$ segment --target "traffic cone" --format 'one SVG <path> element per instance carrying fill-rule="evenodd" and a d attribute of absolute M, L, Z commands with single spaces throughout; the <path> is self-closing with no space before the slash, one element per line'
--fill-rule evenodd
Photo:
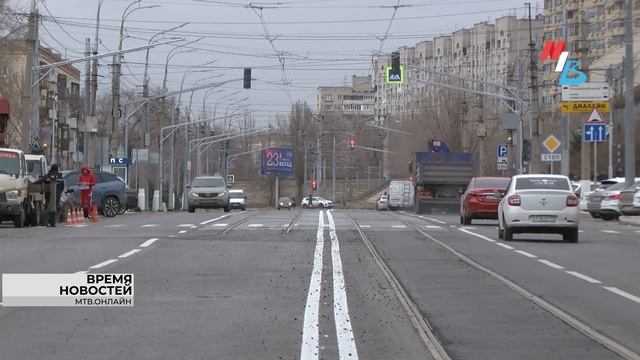
<path fill-rule="evenodd" d="M 97 204 L 93 204 L 91 213 L 90 220 L 92 223 L 99 223 L 99 217 L 97 209 Z"/>
<path fill-rule="evenodd" d="M 85 224 L 84 215 L 83 217 L 83 212 L 80 210 L 76 210 L 76 222 L 78 225 Z"/>
<path fill-rule="evenodd" d="M 69 226 L 74 225 L 73 213 L 71 209 L 69 208 L 67 211 L 66 221 L 66 225 Z"/>

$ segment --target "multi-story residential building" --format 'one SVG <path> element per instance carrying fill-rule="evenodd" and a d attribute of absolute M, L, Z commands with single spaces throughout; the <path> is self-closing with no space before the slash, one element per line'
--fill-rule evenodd
<path fill-rule="evenodd" d="M 539 46 L 543 20 L 539 17 L 531 21 L 513 16 L 506 16 L 496 19 L 495 25 L 484 22 L 476 24 L 471 29 L 460 29 L 449 35 L 444 35 L 419 43 L 413 47 L 402 47 L 398 49 L 404 71 L 403 84 L 387 84 L 385 80 L 386 67 L 390 66 L 391 57 L 388 53 L 374 58 L 374 80 L 376 91 L 376 119 L 381 124 L 414 133 L 418 130 L 423 132 L 414 143 L 406 138 L 401 141 L 394 139 L 401 135 L 391 135 L 388 147 L 394 154 L 386 157 L 385 161 L 391 177 L 405 175 L 406 162 L 411 156 L 410 152 L 426 147 L 426 137 L 437 137 L 452 144 L 457 150 L 473 152 L 481 156 L 492 151 L 490 144 L 504 142 L 507 135 L 499 130 L 499 114 L 507 109 L 505 105 L 499 98 L 459 90 L 460 88 L 491 93 L 501 93 L 500 85 L 519 86 L 526 91 L 529 86 L 529 25 L 535 42 Z M 471 79 L 482 80 L 496 85 L 482 84 Z M 441 73 L 449 73 L 460 77 L 445 76 Z M 491 164 L 491 160 L 482 162 Z M 495 169 L 495 160 L 491 166 Z"/>
<path fill-rule="evenodd" d="M 363 116 L 371 117 L 374 113 L 374 107 L 375 99 L 372 87 L 370 76 L 354 76 L 352 78 L 352 86 L 344 86 L 332 87 L 322 86 L 317 89 L 317 111 L 319 115 L 324 116 L 350 117 Z"/>
<path fill-rule="evenodd" d="M 80 71 L 71 65 L 62 65 L 51 70 L 40 74 L 40 80 L 38 84 L 38 134 L 41 146 L 47 145 L 48 149 L 55 148 L 55 155 L 51 158 L 66 168 L 70 168 L 83 160 L 77 156 L 82 150 L 82 140 L 78 127 L 81 116 L 80 89 Z M 23 41 L 12 41 L 0 43 L 0 96 L 5 98 L 11 103 L 12 113 L 8 130 L 8 143 L 12 146 L 17 146 L 21 143 L 22 129 L 23 115 L 21 111 L 22 91 L 26 58 L 26 49 Z M 38 53 L 38 63 L 42 65 L 64 61 L 63 57 L 47 47 L 40 46 Z"/>

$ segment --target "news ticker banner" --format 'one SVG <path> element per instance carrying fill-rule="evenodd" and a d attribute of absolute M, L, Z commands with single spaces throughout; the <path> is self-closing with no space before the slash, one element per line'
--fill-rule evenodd
<path fill-rule="evenodd" d="M 6 307 L 75 307 L 80 306 L 97 307 L 127 307 L 134 306 L 134 274 L 85 274 L 79 273 L 77 274 L 2 274 L 2 305 Z"/>

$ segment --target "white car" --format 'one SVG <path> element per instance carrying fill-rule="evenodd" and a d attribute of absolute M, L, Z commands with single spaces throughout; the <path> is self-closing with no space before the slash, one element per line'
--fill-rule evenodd
<path fill-rule="evenodd" d="M 316 208 L 332 208 L 333 206 L 333 202 L 329 200 L 325 199 L 321 197 L 312 197 L 312 202 L 311 207 Z M 309 204 L 309 198 L 308 196 L 303 198 L 301 202 L 301 206 L 302 208 L 306 208 L 310 207 Z"/>
<path fill-rule="evenodd" d="M 388 210 L 388 195 L 384 194 L 376 201 L 376 210 Z"/>
<path fill-rule="evenodd" d="M 626 178 L 618 177 L 617 178 L 613 178 L 601 181 L 602 182 L 598 183 L 594 190 L 590 191 L 581 191 L 580 198 L 580 207 L 579 205 L 581 211 L 588 211 L 588 204 L 590 197 L 593 193 L 598 191 L 602 191 L 613 185 L 620 183 L 624 183 L 625 179 Z M 581 190 L 586 190 L 585 188 Z"/>
<path fill-rule="evenodd" d="M 574 243 L 578 241 L 579 214 L 578 199 L 573 192 L 568 177 L 559 175 L 530 174 L 514 176 L 508 186 L 507 190 L 498 207 L 498 237 L 507 241 L 513 240 L 513 235 L 517 233 L 557 233 L 562 234 L 563 240 Z"/>

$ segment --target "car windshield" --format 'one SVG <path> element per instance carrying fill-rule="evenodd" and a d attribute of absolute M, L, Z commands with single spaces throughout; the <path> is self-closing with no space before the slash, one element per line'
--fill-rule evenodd
<path fill-rule="evenodd" d="M 291 200 L 287 197 L 280 197 L 279 200 L 279 202 L 290 202 Z"/>
<path fill-rule="evenodd" d="M 493 188 L 501 189 L 505 189 L 509 183 L 510 179 L 506 178 L 478 178 L 474 183 L 474 188 L 484 188 L 495 189 Z"/>
<path fill-rule="evenodd" d="M 196 178 L 193 182 L 192 187 L 224 187 L 225 185 L 225 181 L 221 178 Z"/>
<path fill-rule="evenodd" d="M 18 153 L 6 151 L 0 151 L 0 174 L 18 175 L 20 171 L 20 159 Z"/>
<path fill-rule="evenodd" d="M 242 192 L 230 192 L 229 195 L 230 198 L 238 199 L 239 198 L 244 198 L 244 193 Z"/>
<path fill-rule="evenodd" d="M 517 179 L 516 186 L 516 190 L 570 190 L 569 184 L 567 180 L 563 178 L 549 177 L 526 177 Z"/>
<path fill-rule="evenodd" d="M 40 160 L 27 160 L 27 170 L 29 174 L 43 174 L 42 169 L 42 164 Z"/>
<path fill-rule="evenodd" d="M 620 191 L 625 189 L 626 187 L 624 182 L 620 182 L 622 183 L 617 183 L 606 188 L 606 191 Z M 635 182 L 636 187 L 640 182 Z"/>

